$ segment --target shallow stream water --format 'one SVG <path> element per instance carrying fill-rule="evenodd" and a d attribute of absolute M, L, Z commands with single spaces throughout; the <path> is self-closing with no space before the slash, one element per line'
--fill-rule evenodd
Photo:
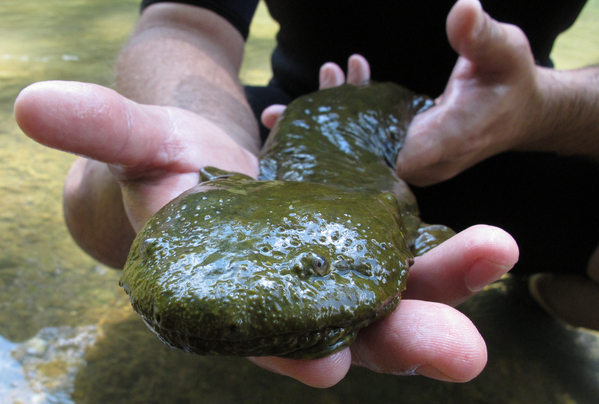
<path fill-rule="evenodd" d="M 61 198 L 63 178 L 75 157 L 39 146 L 21 133 L 13 119 L 12 106 L 19 91 L 30 83 L 43 80 L 77 80 L 111 86 L 113 61 L 136 21 L 139 0 L 3 0 L 0 9 L 0 403 L 266 403 L 363 403 L 599 403 L 599 340 L 595 333 L 569 329 L 545 315 L 529 298 L 522 284 L 513 279 L 500 282 L 462 308 L 480 328 L 489 346 L 489 365 L 476 381 L 460 385 L 438 382 L 418 377 L 402 378 L 354 368 L 338 386 L 325 390 L 312 389 L 290 379 L 263 371 L 243 359 L 189 356 L 163 346 L 132 311 L 126 296 L 118 286 L 119 272 L 103 266 L 81 252 L 69 236 L 62 218 Z M 574 28 L 559 40 L 553 55 L 557 68 L 573 68 L 599 62 L 599 0 L 591 0 Z M 246 83 L 263 85 L 269 78 L 268 58 L 274 42 L 275 26 L 262 7 L 254 22 L 241 77 Z"/>

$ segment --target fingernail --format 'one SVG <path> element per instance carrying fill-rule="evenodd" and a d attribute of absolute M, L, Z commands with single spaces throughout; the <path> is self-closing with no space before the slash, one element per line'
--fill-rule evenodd
<path fill-rule="evenodd" d="M 486 17 L 480 1 L 476 0 L 475 1 L 476 6 L 478 9 L 476 15 L 476 20 L 473 26 L 472 31 L 472 35 L 474 38 L 480 34 L 483 30 L 485 25 L 485 21 Z"/>
<path fill-rule="evenodd" d="M 423 365 L 416 369 L 415 372 L 420 375 L 437 380 L 451 382 L 459 382 L 459 380 L 452 378 L 448 376 L 431 365 Z"/>
<path fill-rule="evenodd" d="M 466 276 L 465 281 L 466 285 L 471 292 L 478 292 L 489 284 L 498 280 L 510 270 L 512 266 L 506 266 L 482 259 L 478 259 L 472 266 L 472 267 Z"/>
<path fill-rule="evenodd" d="M 320 69 L 319 74 L 319 78 L 320 88 L 325 88 L 331 86 L 333 79 L 334 79 L 333 74 L 330 68 L 325 63 Z"/>

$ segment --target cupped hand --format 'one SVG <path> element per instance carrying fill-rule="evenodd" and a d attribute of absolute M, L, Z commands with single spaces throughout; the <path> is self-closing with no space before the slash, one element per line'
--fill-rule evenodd
<path fill-rule="evenodd" d="M 482 160 L 530 141 L 533 124 L 532 120 L 539 105 L 540 93 L 534 59 L 526 36 L 518 27 L 497 22 L 484 12 L 478 0 L 458 0 L 447 17 L 447 32 L 450 44 L 460 55 L 444 92 L 437 100 L 434 107 L 416 117 L 411 124 L 405 144 L 398 156 L 396 168 L 399 176 L 410 183 L 418 185 L 427 185 L 448 179 Z"/>
<path fill-rule="evenodd" d="M 82 173 L 99 172 L 112 174 L 121 186 L 122 196 L 127 215 L 134 230 L 139 231 L 151 215 L 172 199 L 199 182 L 199 170 L 205 166 L 214 166 L 256 177 L 258 171 L 257 158 L 230 138 L 218 125 L 194 113 L 178 108 L 138 104 L 107 88 L 88 83 L 50 81 L 33 84 L 22 91 L 15 102 L 15 117 L 22 130 L 31 138 L 44 145 L 86 157 L 77 161 L 74 165 L 67 180 L 67 186 L 86 186 L 78 183 L 88 180 Z"/>
<path fill-rule="evenodd" d="M 332 386 L 344 378 L 351 365 L 365 367 L 377 372 L 399 375 L 413 375 L 418 374 L 443 381 L 466 382 L 477 376 L 486 365 L 487 355 L 486 346 L 482 337 L 469 319 L 451 306 L 464 301 L 509 271 L 518 259 L 518 248 L 513 238 L 501 229 L 481 225 L 467 229 L 415 260 L 408 279 L 408 284 L 397 309 L 388 317 L 363 329 L 350 347 L 324 358 L 313 360 L 297 360 L 274 357 L 256 357 L 250 359 L 256 364 L 271 371 L 292 377 L 310 386 L 323 388 Z"/>
<path fill-rule="evenodd" d="M 289 376 L 313 387 L 329 387 L 343 380 L 351 365 L 365 367 L 377 372 L 399 375 L 422 375 L 443 381 L 466 382 L 477 376 L 485 366 L 487 358 L 485 343 L 476 328 L 468 318 L 452 307 L 468 299 L 488 284 L 498 279 L 509 271 L 517 261 L 519 253 L 517 245 L 510 235 L 498 228 L 480 225 L 472 227 L 462 232 L 415 260 L 415 264 L 411 267 L 407 288 L 397 309 L 388 317 L 363 329 L 350 347 L 324 358 L 313 360 L 297 360 L 274 357 L 260 357 L 250 358 L 254 363 L 273 372 Z M 370 75 L 369 65 L 361 55 L 354 55 L 349 58 L 347 81 L 341 68 L 332 62 L 323 65 L 320 72 L 320 89 L 338 86 L 346 82 L 356 85 L 369 81 Z M 272 128 L 286 106 L 275 105 L 266 109 L 262 115 L 262 120 L 265 125 Z"/>

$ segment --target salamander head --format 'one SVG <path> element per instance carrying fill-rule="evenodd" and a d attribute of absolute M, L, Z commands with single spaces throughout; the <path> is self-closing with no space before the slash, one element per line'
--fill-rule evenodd
<path fill-rule="evenodd" d="M 411 254 L 404 241 L 397 205 L 384 196 L 350 193 L 330 186 L 301 182 L 255 181 L 228 178 L 205 182 L 163 208 L 138 235 L 120 282 L 129 295 L 134 308 L 163 341 L 174 347 L 201 354 L 225 354 L 245 356 L 274 355 L 300 358 L 325 356 L 348 345 L 356 336 L 357 330 L 394 310 L 404 285 Z"/>

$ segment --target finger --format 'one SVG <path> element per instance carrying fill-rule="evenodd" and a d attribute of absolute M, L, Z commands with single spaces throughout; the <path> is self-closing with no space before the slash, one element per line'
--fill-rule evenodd
<path fill-rule="evenodd" d="M 15 102 L 15 117 L 22 130 L 31 138 L 46 146 L 73 153 L 106 163 L 127 168 L 126 179 L 132 179 L 135 175 L 156 176 L 167 170 L 174 173 L 195 172 L 205 165 L 215 165 L 221 168 L 244 172 L 251 164 L 252 156 L 215 125 L 186 110 L 138 104 L 105 87 L 86 83 L 52 81 L 33 84 L 22 91 Z"/>
<path fill-rule="evenodd" d="M 25 88 L 19 95 L 15 103 L 15 116 L 18 124 L 27 135 L 40 143 L 50 147 L 84 156 L 107 163 L 129 165 L 136 165 L 143 158 L 156 154 L 162 142 L 162 136 L 157 136 L 153 133 L 162 135 L 163 131 L 146 124 L 148 116 L 146 112 L 114 91 L 97 85 L 72 82 L 54 82 L 37 83 Z M 135 136 L 130 132 L 134 126 L 147 133 L 147 136 Z M 161 119 L 152 116 L 152 123 L 161 126 L 165 126 Z"/>
<path fill-rule="evenodd" d="M 351 55 L 348 61 L 348 66 L 347 83 L 355 85 L 362 85 L 367 84 L 370 79 L 370 69 L 369 64 L 363 56 L 356 54 Z"/>
<path fill-rule="evenodd" d="M 487 361 L 486 345 L 476 328 L 468 318 L 457 310 L 442 304 L 411 300 L 402 300 L 396 310 L 388 317 L 361 330 L 356 340 L 350 347 L 352 354 L 352 364 L 365 367 L 377 372 L 399 375 L 411 375 L 418 374 L 443 381 L 464 382 L 471 380 L 481 372 Z"/>
<path fill-rule="evenodd" d="M 274 104 L 264 109 L 261 115 L 261 121 L 268 129 L 272 129 L 279 118 L 286 108 L 286 105 Z"/>
<path fill-rule="evenodd" d="M 319 74 L 319 89 L 324 89 L 338 86 L 342 85 L 345 81 L 345 76 L 343 70 L 336 64 L 331 62 L 327 62 L 321 66 Z"/>
<path fill-rule="evenodd" d="M 347 83 L 355 85 L 359 85 L 366 84 L 370 78 L 370 68 L 366 59 L 360 55 L 356 54 L 351 56 L 348 61 L 348 70 Z M 324 89 L 341 85 L 345 81 L 343 72 L 339 66 L 333 63 L 327 63 L 322 66 L 320 73 L 320 89 Z M 281 105 L 271 105 L 264 110 L 261 116 L 262 123 L 268 128 L 271 129 L 287 106 Z"/>
<path fill-rule="evenodd" d="M 402 298 L 415 298 L 428 301 L 445 303 L 454 306 L 466 300 L 488 284 L 497 280 L 507 273 L 516 264 L 519 254 L 518 247 L 514 239 L 506 232 L 493 226 L 478 225 L 466 229 L 420 257 L 417 257 L 414 264 L 411 268 L 406 291 L 402 293 Z"/>
<path fill-rule="evenodd" d="M 77 158 L 72 165 L 65 179 L 63 204 L 64 219 L 73 238 L 83 250 L 109 267 L 122 269 L 128 255 L 131 244 L 136 235 L 135 229 L 131 225 L 122 202 L 122 193 L 120 185 L 115 181 L 106 164 L 84 158 Z M 90 201 L 92 195 L 95 201 Z"/>
<path fill-rule="evenodd" d="M 497 22 L 484 12 L 479 0 L 458 0 L 448 15 L 446 26 L 449 42 L 456 52 L 473 63 L 475 69 L 503 74 L 506 69 L 513 71 L 523 58 L 527 61 L 532 57 L 528 41 L 521 29 L 514 25 Z"/>
<path fill-rule="evenodd" d="M 451 179 L 466 169 L 488 157 L 488 153 L 476 153 L 476 149 L 466 148 L 466 150 L 455 150 L 454 145 L 457 142 L 446 139 L 444 144 L 438 136 L 430 136 L 438 126 L 435 121 L 446 111 L 437 109 L 427 111 L 427 116 L 417 117 L 419 121 L 414 120 L 410 128 L 410 133 L 402 150 L 399 154 L 396 161 L 396 172 L 398 176 L 410 184 L 422 187 L 431 185 Z M 446 126 L 445 135 L 457 132 L 451 129 L 455 121 L 448 120 Z M 428 137 L 424 131 L 428 131 Z"/>
<path fill-rule="evenodd" d="M 276 357 L 255 357 L 249 358 L 252 362 L 263 368 L 273 372 L 291 377 L 311 387 L 324 388 L 330 387 L 336 384 L 344 378 L 350 368 L 351 362 L 351 355 L 349 349 L 344 350 L 323 358 L 312 360 L 302 360 L 288 359 Z"/>

